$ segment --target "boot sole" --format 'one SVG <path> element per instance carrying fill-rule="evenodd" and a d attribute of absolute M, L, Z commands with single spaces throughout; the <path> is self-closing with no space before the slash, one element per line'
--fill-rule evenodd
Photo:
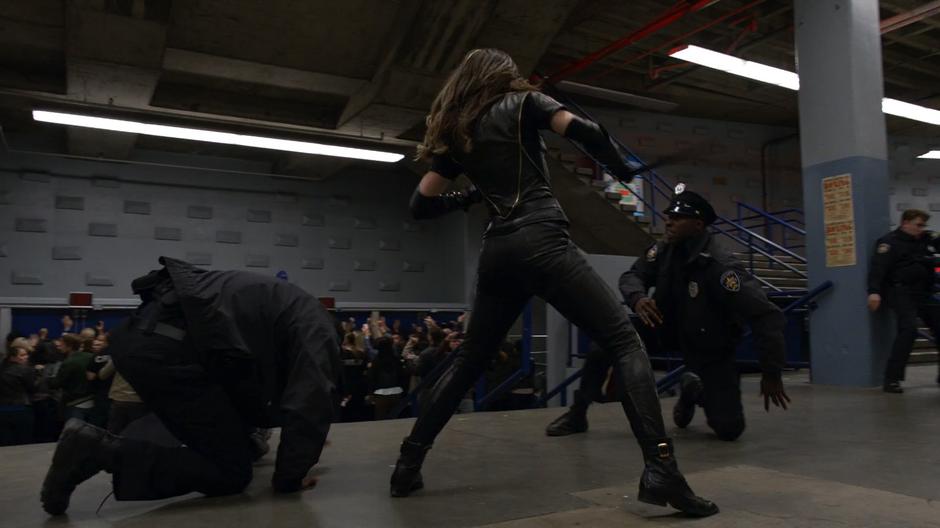
<path fill-rule="evenodd" d="M 553 437 L 566 436 L 574 434 L 579 434 L 587 432 L 587 428 L 581 430 L 567 431 L 554 431 L 546 430 L 546 436 Z"/>
<path fill-rule="evenodd" d="M 670 506 L 687 515 L 701 518 L 711 516 L 720 512 L 719 508 L 713 504 L 711 509 L 707 510 L 697 510 L 693 508 L 684 508 L 671 501 L 649 492 L 645 490 L 641 490 L 638 495 L 638 501 L 663 507 Z"/>
<path fill-rule="evenodd" d="M 423 482 L 419 481 L 412 484 L 412 486 L 406 491 L 401 491 L 394 488 L 391 489 L 391 496 L 397 498 L 407 497 L 412 493 L 416 491 L 420 490 L 424 488 Z"/>

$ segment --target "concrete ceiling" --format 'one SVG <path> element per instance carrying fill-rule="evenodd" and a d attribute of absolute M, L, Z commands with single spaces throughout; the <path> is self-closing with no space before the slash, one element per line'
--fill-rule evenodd
<path fill-rule="evenodd" d="M 267 160 L 273 171 L 322 178 L 347 165 L 348 161 L 327 162 L 307 156 L 190 144 L 179 141 L 36 124 L 28 116 L 32 108 L 49 107 L 223 129 L 246 130 L 269 135 L 365 145 L 408 153 L 423 131 L 423 118 L 444 77 L 470 48 L 499 47 L 513 55 L 525 73 L 550 73 L 633 32 L 675 4 L 676 0 L 556 0 L 536 3 L 530 0 L 355 0 L 333 1 L 247 0 L 0 0 L 0 121 L 6 142 L 14 149 L 51 151 L 76 156 L 130 159 L 140 150 L 196 153 Z M 670 41 L 750 2 L 743 0 L 722 0 L 593 64 L 573 76 L 571 80 L 677 103 L 676 114 L 775 124 L 796 124 L 796 98 L 793 93 L 699 68 L 677 65 L 663 54 Z M 792 6 L 790 0 L 769 0 L 683 40 L 793 69 Z M 928 18 L 885 35 L 885 83 L 887 95 L 940 107 L 940 18 Z M 937 137 L 936 128 L 890 119 L 893 131 Z M 881 1 L 883 19 L 924 4 L 913 0 Z"/>

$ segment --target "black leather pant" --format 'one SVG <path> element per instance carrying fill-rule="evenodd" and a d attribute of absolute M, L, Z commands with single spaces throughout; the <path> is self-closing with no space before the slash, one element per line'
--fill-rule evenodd
<path fill-rule="evenodd" d="M 897 319 L 897 332 L 885 372 L 885 383 L 904 380 L 906 367 L 910 355 L 918 332 L 917 318 L 920 317 L 930 330 L 936 340 L 940 334 L 940 306 L 923 292 L 924 288 L 920 287 L 913 291 L 902 286 L 888 289 L 885 293 L 885 299 L 887 306 L 895 312 Z"/>
<path fill-rule="evenodd" d="M 649 360 L 641 341 L 614 293 L 590 266 L 570 239 L 564 225 L 556 223 L 539 223 L 525 226 L 511 233 L 490 236 L 485 239 L 479 262 L 476 293 L 466 338 L 455 359 L 430 390 L 410 436 L 410 441 L 429 446 L 454 412 L 463 396 L 482 373 L 527 302 L 534 295 L 540 296 L 600 345 L 608 364 L 613 364 L 622 391 L 621 400 L 632 429 L 639 442 L 659 440 L 665 436 L 661 409 Z"/>

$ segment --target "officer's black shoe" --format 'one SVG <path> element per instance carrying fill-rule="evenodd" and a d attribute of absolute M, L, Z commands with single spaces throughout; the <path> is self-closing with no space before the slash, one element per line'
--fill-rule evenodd
<path fill-rule="evenodd" d="M 588 429 L 588 424 L 586 416 L 586 409 L 582 410 L 571 408 L 561 416 L 555 420 L 546 427 L 546 436 L 563 436 L 580 433 L 585 433 Z"/>
<path fill-rule="evenodd" d="M 73 418 L 66 423 L 58 442 L 53 459 L 42 486 L 41 501 L 46 512 L 52 515 L 62 515 L 68 507 L 71 494 L 78 485 L 101 471 L 112 472 L 119 439 L 105 430 Z"/>
<path fill-rule="evenodd" d="M 673 452 L 672 440 L 666 439 L 661 439 L 646 443 L 643 447 L 644 457 L 646 465 L 640 482 L 638 500 L 647 503 L 663 506 L 670 505 L 688 515 L 696 517 L 705 517 L 713 515 L 719 512 L 719 508 L 712 502 L 695 495 L 679 470 Z"/>
<path fill-rule="evenodd" d="M 673 419 L 676 426 L 680 428 L 686 428 L 694 417 L 697 403 L 701 396 L 703 385 L 700 377 L 695 374 L 690 372 L 685 372 L 681 378 L 681 394 L 674 407 L 673 412 Z"/>
<path fill-rule="evenodd" d="M 424 488 L 423 480 L 420 472 L 425 456 L 432 445 L 424 445 L 411 441 L 407 437 L 403 440 L 400 450 L 400 455 L 398 459 L 390 481 L 390 492 L 392 497 L 405 497 L 414 491 Z"/>
<path fill-rule="evenodd" d="M 899 394 L 905 392 L 898 381 L 890 381 L 885 383 L 883 387 L 883 391 L 889 393 L 895 393 Z"/>

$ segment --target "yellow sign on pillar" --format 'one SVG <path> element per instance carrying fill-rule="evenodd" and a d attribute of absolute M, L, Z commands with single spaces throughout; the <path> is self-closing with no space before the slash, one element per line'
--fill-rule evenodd
<path fill-rule="evenodd" d="M 851 266 L 856 264 L 856 246 L 851 174 L 843 174 L 822 179 L 823 215 L 825 234 L 826 266 L 831 267 Z"/>

